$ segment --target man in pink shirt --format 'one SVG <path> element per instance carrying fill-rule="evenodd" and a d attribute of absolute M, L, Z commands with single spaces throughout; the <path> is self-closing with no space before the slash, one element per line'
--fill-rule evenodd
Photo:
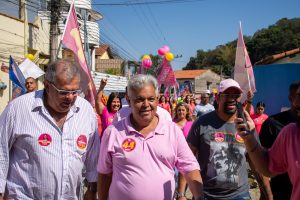
<path fill-rule="evenodd" d="M 240 118 L 236 119 L 237 126 L 239 135 L 244 139 L 247 150 L 253 163 L 258 171 L 264 175 L 270 177 L 283 173 L 288 173 L 290 179 L 293 186 L 291 200 L 298 200 L 300 196 L 300 152 L 299 148 L 300 138 L 300 85 L 298 87 L 296 95 L 296 99 L 294 103 L 296 110 L 297 119 L 296 123 L 291 123 L 283 128 L 280 132 L 273 145 L 268 151 L 261 147 L 259 142 L 253 137 L 252 130 L 256 127 L 247 112 L 246 115 L 247 125 L 250 131 L 244 131 L 241 129 L 246 127 L 246 123 L 241 123 L 243 120 Z"/>
<path fill-rule="evenodd" d="M 158 88 L 156 79 L 149 75 L 137 75 L 129 80 L 128 87 L 128 102 L 131 107 L 132 113 L 127 117 L 107 128 L 103 135 L 98 164 L 99 179 L 98 194 L 99 200 L 107 200 L 108 196 L 110 200 L 122 199 L 125 200 L 137 199 L 150 200 L 161 200 L 165 199 L 170 200 L 174 198 L 175 185 L 174 174 L 175 167 L 184 175 L 195 198 L 200 200 L 203 199 L 202 180 L 200 175 L 198 162 L 189 148 L 181 131 L 174 123 L 162 119 L 156 114 L 158 102 L 157 100 L 158 92 Z"/>

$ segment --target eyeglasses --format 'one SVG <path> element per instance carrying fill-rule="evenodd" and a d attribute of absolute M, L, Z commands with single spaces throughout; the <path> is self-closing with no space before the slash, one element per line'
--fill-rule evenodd
<path fill-rule="evenodd" d="M 237 98 L 241 97 L 241 94 L 231 94 L 221 93 L 220 96 L 226 98 L 239 99 Z"/>
<path fill-rule="evenodd" d="M 55 90 L 56 90 L 58 94 L 62 96 L 66 96 L 71 94 L 73 95 L 77 95 L 81 93 L 83 91 L 79 90 L 64 90 L 58 89 L 55 85 L 51 83 L 51 84 Z"/>

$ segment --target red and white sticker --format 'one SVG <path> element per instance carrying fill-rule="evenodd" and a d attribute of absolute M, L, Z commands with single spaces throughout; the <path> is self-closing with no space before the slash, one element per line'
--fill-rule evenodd
<path fill-rule="evenodd" d="M 51 144 L 52 140 L 51 136 L 49 134 L 45 133 L 44 133 L 40 135 L 38 139 L 38 143 L 42 146 L 47 146 Z"/>
<path fill-rule="evenodd" d="M 135 149 L 136 145 L 136 141 L 135 140 L 131 138 L 129 138 L 125 139 L 122 143 L 122 146 L 123 150 L 129 152 Z"/>
<path fill-rule="evenodd" d="M 244 141 L 237 132 L 235 135 L 235 137 L 236 141 L 240 143 L 244 143 Z"/>
<path fill-rule="evenodd" d="M 214 138 L 215 136 L 215 141 L 220 143 L 224 141 L 225 135 L 224 137 L 224 133 L 220 132 L 215 133 L 215 134 Z"/>
<path fill-rule="evenodd" d="M 87 136 L 82 134 L 83 135 L 80 135 L 77 139 L 76 143 L 78 148 L 82 150 L 84 150 L 87 146 Z"/>

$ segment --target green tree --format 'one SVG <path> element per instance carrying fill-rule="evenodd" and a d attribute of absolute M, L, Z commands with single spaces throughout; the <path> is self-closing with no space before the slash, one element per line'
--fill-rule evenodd
<path fill-rule="evenodd" d="M 253 64 L 262 59 L 268 56 L 287 51 L 296 48 L 300 48 L 300 18 L 296 18 L 292 19 L 283 18 L 276 22 L 275 24 L 263 29 L 257 31 L 252 37 L 248 36 L 244 36 L 244 40 L 251 60 Z M 197 50 L 196 56 L 191 58 L 183 70 L 194 69 L 211 69 L 219 74 L 222 72 L 222 75 L 230 76 L 233 70 L 234 65 L 235 61 L 235 56 L 237 41 L 237 39 L 226 44 L 217 46 L 215 49 L 205 51 L 201 49 Z"/>

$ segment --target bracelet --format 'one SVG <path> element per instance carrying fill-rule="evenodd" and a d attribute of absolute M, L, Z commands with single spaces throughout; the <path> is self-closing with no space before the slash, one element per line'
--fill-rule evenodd
<path fill-rule="evenodd" d="M 251 153 L 255 152 L 259 145 L 259 144 L 256 140 L 256 143 L 254 147 L 250 150 Z"/>
<path fill-rule="evenodd" d="M 176 198 L 178 198 L 185 197 L 185 196 L 184 192 L 176 192 Z"/>

